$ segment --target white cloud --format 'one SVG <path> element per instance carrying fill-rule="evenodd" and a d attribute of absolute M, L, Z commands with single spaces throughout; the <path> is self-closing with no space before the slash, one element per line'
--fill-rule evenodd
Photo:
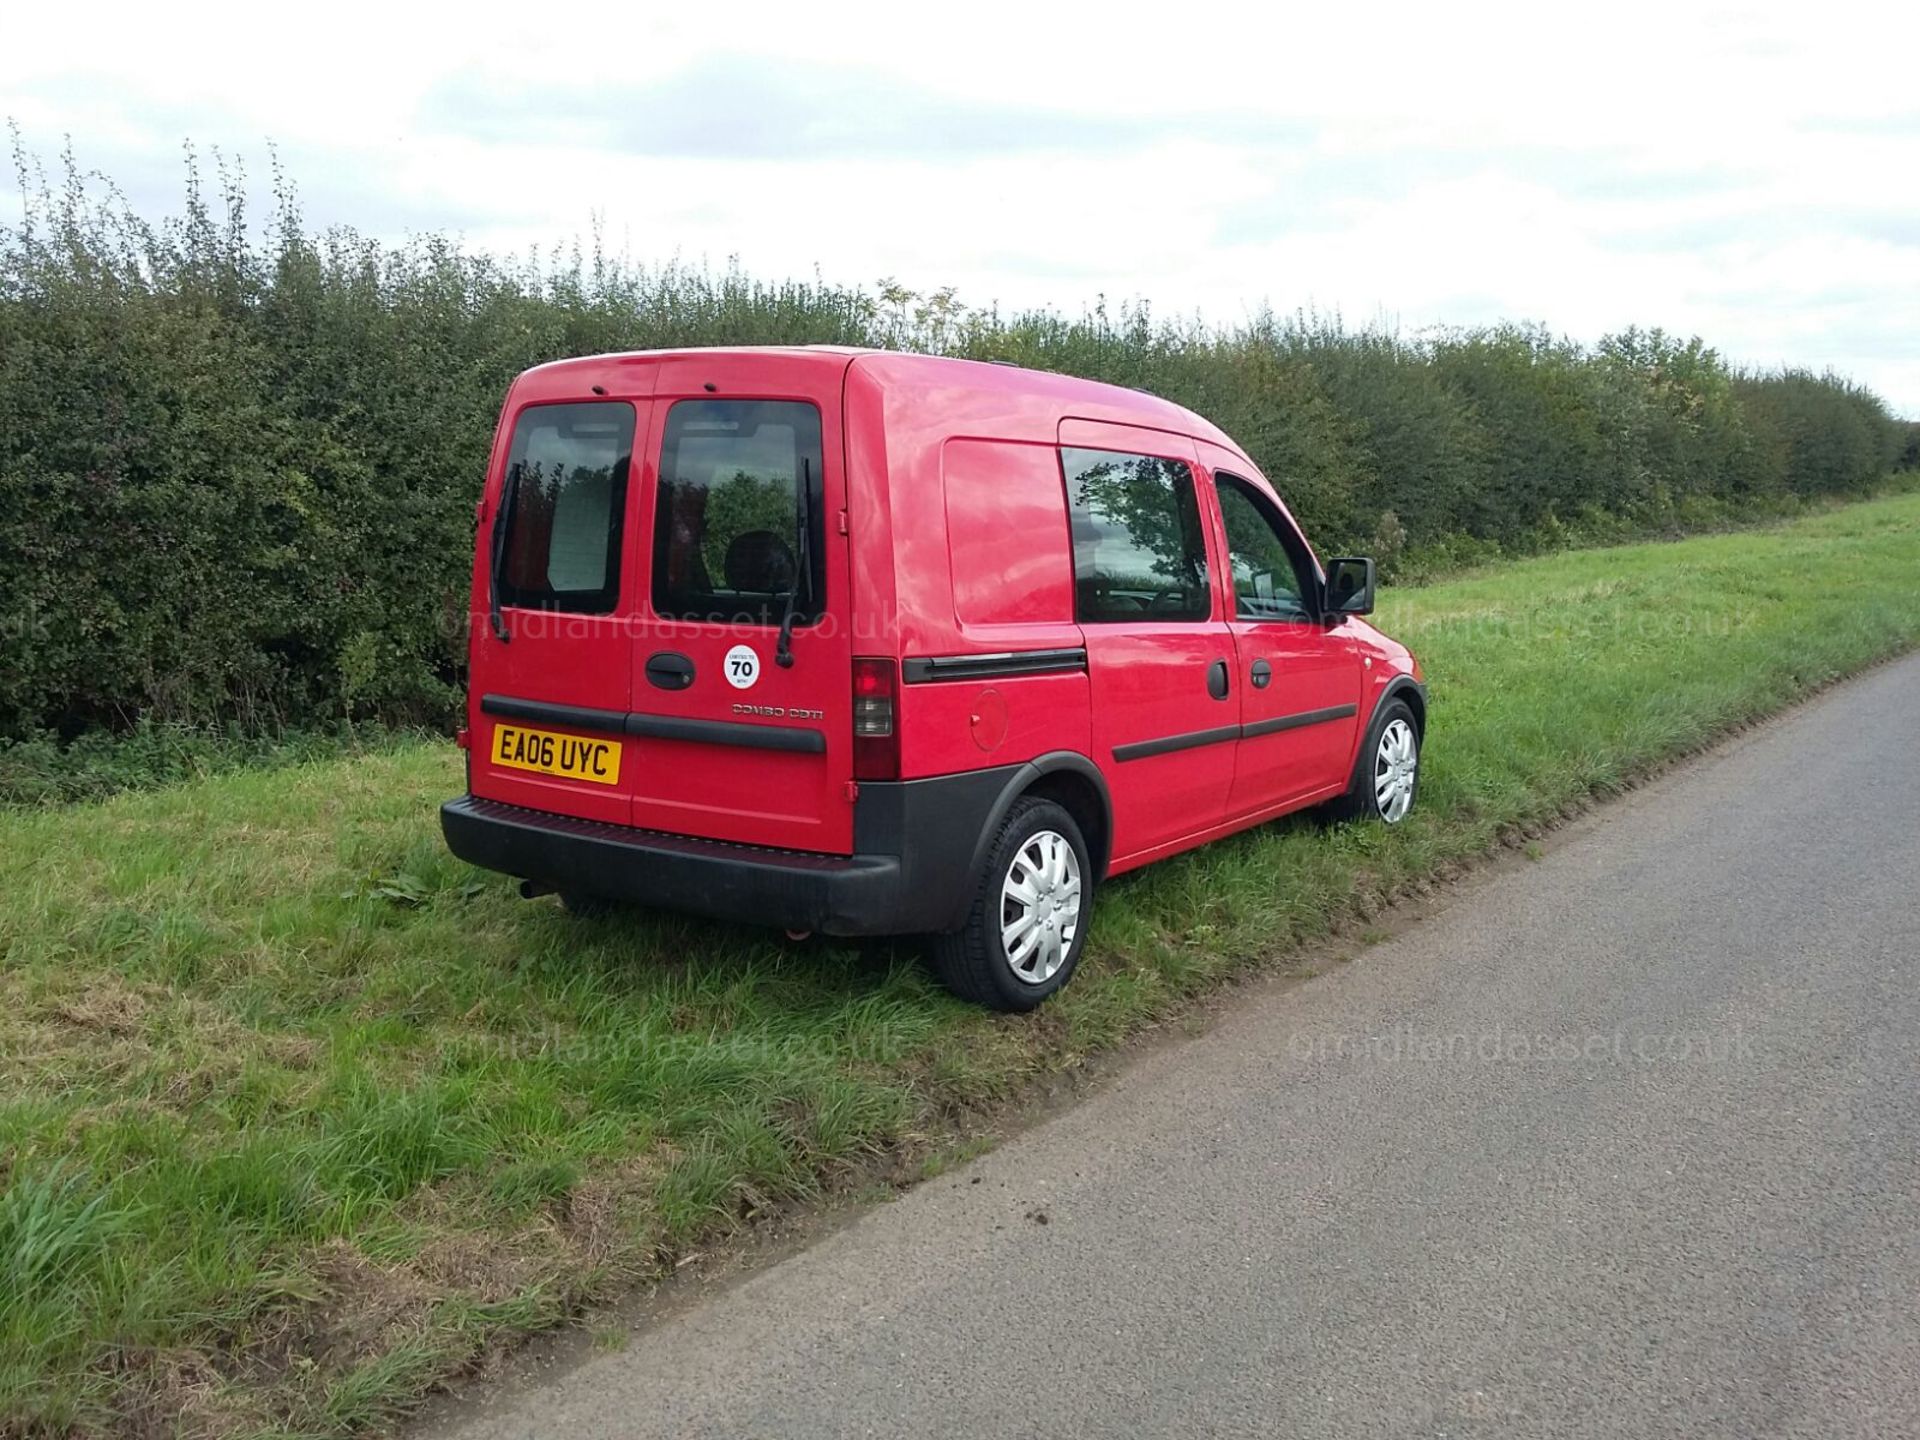
<path fill-rule="evenodd" d="M 1738 360 L 1838 367 L 1920 415 L 1920 98 L 1908 68 L 1920 45 L 1912 7 L 1456 6 L 1126 8 L 980 4 L 961 8 L 736 4 L 668 12 L 345 6 L 326 11 L 91 6 L 84 27 L 45 6 L 11 18 L 0 58 L 0 104 L 42 154 L 70 133 L 83 162 L 107 170 L 147 209 L 175 203 L 183 138 L 241 153 L 261 175 L 267 138 L 278 142 L 314 218 L 387 233 L 449 227 L 481 245 L 517 250 L 581 234 L 594 219 L 640 260 L 740 258 L 755 273 L 959 286 L 965 300 L 1077 307 L 1099 293 L 1230 321 L 1262 303 L 1396 317 L 1406 326 L 1528 318 L 1585 338 L 1630 322 L 1701 334 Z"/>

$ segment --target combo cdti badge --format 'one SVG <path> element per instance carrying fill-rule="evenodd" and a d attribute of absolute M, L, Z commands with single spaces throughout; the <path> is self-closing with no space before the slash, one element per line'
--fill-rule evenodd
<path fill-rule="evenodd" d="M 1095 888 L 1108 877 L 1306 806 L 1398 823 L 1416 797 L 1427 697 L 1411 653 L 1359 619 L 1373 608 L 1372 560 L 1319 563 L 1272 487 L 1229 436 L 1184 408 L 1126 389 L 997 365 L 892 353 L 803 348 L 620 354 L 549 363 L 519 376 L 506 399 L 481 504 L 472 599 L 467 794 L 443 807 L 445 837 L 456 855 L 579 905 L 614 899 L 828 935 L 926 934 L 938 976 L 959 995 L 998 1009 L 1027 1010 L 1068 982 L 1084 946 Z"/>

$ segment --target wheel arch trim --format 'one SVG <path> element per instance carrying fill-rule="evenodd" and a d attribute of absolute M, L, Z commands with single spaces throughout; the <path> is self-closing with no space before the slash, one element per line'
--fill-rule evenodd
<path fill-rule="evenodd" d="M 1399 674 L 1389 681 L 1376 701 L 1373 713 L 1369 718 L 1369 729 L 1382 706 L 1396 698 L 1405 698 L 1414 714 L 1416 725 L 1423 741 L 1427 717 L 1427 687 L 1406 674 Z"/>
<path fill-rule="evenodd" d="M 1373 749 L 1375 730 L 1382 711 L 1394 699 L 1404 699 L 1413 713 L 1418 741 L 1423 748 L 1427 718 L 1427 692 L 1425 686 L 1406 674 L 1399 674 L 1388 681 L 1377 698 L 1360 733 L 1349 780 L 1349 790 L 1359 785 L 1363 770 L 1367 765 Z"/>
<path fill-rule="evenodd" d="M 1095 883 L 1104 876 L 1111 853 L 1113 808 L 1108 784 L 1093 760 L 1075 751 L 1053 751 L 1023 763 L 1005 782 L 986 816 L 976 841 L 969 867 L 969 882 L 957 906 L 952 928 L 963 924 L 973 895 L 981 883 L 992 844 L 1014 803 L 1049 775 L 1067 774 L 1087 783 L 1096 796 L 1100 808 L 1101 834 L 1098 838 L 1083 833 L 1082 840 L 1087 844 Z"/>

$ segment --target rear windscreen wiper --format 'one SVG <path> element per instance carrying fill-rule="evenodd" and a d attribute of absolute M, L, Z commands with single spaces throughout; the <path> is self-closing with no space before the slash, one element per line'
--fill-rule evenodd
<path fill-rule="evenodd" d="M 513 501 L 516 497 L 521 467 L 517 464 L 509 468 L 504 481 L 498 509 L 491 534 L 491 555 L 489 571 L 489 618 L 493 635 L 502 642 L 510 642 L 511 636 L 505 625 L 500 598 L 501 574 L 505 559 L 505 543 L 511 518 Z"/>
<path fill-rule="evenodd" d="M 811 570 L 810 547 L 811 523 L 810 458 L 803 458 L 796 496 L 796 512 L 798 524 L 797 572 L 790 582 L 785 609 L 776 646 L 775 664 L 783 668 L 792 667 L 791 641 L 801 580 L 805 577 L 811 601 Z"/>

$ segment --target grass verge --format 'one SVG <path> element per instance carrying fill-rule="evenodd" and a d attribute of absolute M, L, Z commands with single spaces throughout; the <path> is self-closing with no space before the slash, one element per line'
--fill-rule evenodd
<path fill-rule="evenodd" d="M 0 741 L 0 809 L 62 804 L 101 799 L 124 791 L 178 784 L 240 769 L 264 769 L 341 756 L 356 756 L 421 740 L 424 733 L 373 726 L 344 726 L 322 731 L 217 729 L 146 722 L 124 732 L 90 731 L 66 741 L 47 735 Z"/>
<path fill-rule="evenodd" d="M 1920 641 L 1920 496 L 1906 495 L 1823 514 L 1779 529 L 1547 557 L 1387 596 L 1380 622 L 1423 655 L 1434 706 L 1421 811 L 1398 830 L 1282 823 L 1152 868 L 1105 891 L 1087 963 L 1066 996 L 1031 1019 L 987 1016 L 948 1000 L 902 948 L 788 947 L 760 933 L 652 915 L 582 923 L 449 859 L 436 835 L 435 806 L 460 783 L 452 748 L 423 742 L 269 771 L 234 773 L 87 806 L 0 814 L 0 1435 L 135 1432 L 341 1436 L 385 1424 L 434 1383 L 660 1269 L 695 1241 L 871 1164 L 874 1156 L 1138 1031 L 1202 990 L 1485 853 L 1517 828 L 1546 822 L 1828 682 Z"/>

